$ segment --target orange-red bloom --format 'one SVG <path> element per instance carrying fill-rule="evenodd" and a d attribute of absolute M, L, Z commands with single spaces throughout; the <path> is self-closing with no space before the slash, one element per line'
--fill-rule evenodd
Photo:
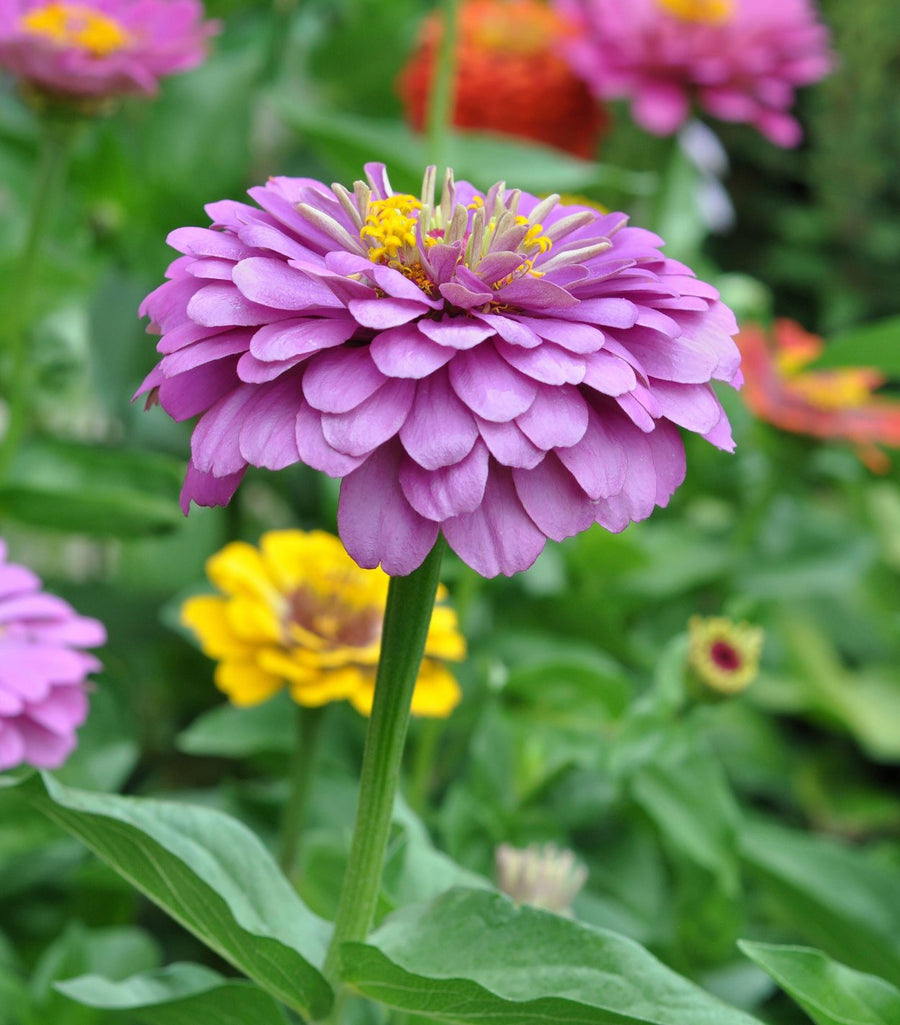
<path fill-rule="evenodd" d="M 570 32 L 563 17 L 538 0 L 469 0 L 461 6 L 457 55 L 457 72 L 453 121 L 456 126 L 526 138 L 562 149 L 584 158 L 592 158 L 609 118 L 559 53 L 560 45 Z M 397 84 L 408 122 L 419 131 L 424 125 L 433 72 L 443 30 L 439 14 L 426 18 L 416 51 L 399 76 Z"/>
<path fill-rule="evenodd" d="M 875 472 L 886 472 L 888 459 L 878 446 L 900 447 L 900 402 L 874 396 L 873 391 L 884 383 L 884 376 L 874 368 L 858 367 L 815 370 L 805 369 L 823 352 L 824 342 L 791 320 L 779 319 L 769 334 L 756 325 L 744 327 L 737 340 L 743 356 L 742 369 L 745 377 L 744 398 L 756 416 L 784 430 L 827 439 L 844 439 L 854 443 L 863 462 Z"/>

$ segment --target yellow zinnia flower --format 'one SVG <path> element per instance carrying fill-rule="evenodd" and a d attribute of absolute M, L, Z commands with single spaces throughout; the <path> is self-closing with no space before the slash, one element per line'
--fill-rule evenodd
<path fill-rule="evenodd" d="M 197 635 L 204 653 L 218 662 L 214 681 L 234 705 L 247 706 L 263 702 L 287 685 L 294 702 L 314 707 L 345 698 L 366 716 L 371 712 L 383 617 L 390 577 L 380 569 L 362 569 L 349 557 L 339 539 L 322 531 L 283 530 L 263 534 L 259 549 L 245 542 L 231 542 L 206 562 L 207 575 L 222 595 L 201 595 L 186 600 L 181 609 L 181 621 Z M 412 701 L 413 715 L 446 717 L 462 697 L 457 683 L 444 661 L 459 661 L 466 655 L 455 612 L 442 602 L 447 592 L 440 588 Z"/>
<path fill-rule="evenodd" d="M 757 677 L 764 634 L 762 629 L 745 622 L 736 623 L 724 617 L 707 617 L 693 616 L 689 622 L 689 664 L 701 682 L 713 691 L 725 695 L 733 695 L 742 692 Z"/>

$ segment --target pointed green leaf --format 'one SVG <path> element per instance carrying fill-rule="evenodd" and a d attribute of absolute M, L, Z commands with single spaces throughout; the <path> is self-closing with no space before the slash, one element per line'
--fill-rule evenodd
<path fill-rule="evenodd" d="M 162 969 L 133 976 L 118 983 L 96 975 L 87 975 L 56 984 L 56 988 L 68 998 L 86 1006 L 113 1012 L 128 1012 L 128 1021 L 140 1021 L 155 1025 L 236 1025 L 285 1025 L 285 1015 L 270 995 L 248 982 L 225 978 L 208 968 L 195 964 L 177 963 Z"/>
<path fill-rule="evenodd" d="M 744 863 L 757 877 L 770 901 L 770 913 L 793 928 L 804 939 L 854 967 L 900 983 L 900 873 L 867 858 L 862 851 L 826 838 L 813 836 L 762 822 L 749 824 L 742 829 L 739 844 Z"/>
<path fill-rule="evenodd" d="M 774 945 L 741 941 L 739 945 L 745 954 L 768 973 L 807 1013 L 816 1025 L 896 1025 L 900 1020 L 900 990 L 879 977 L 854 970 L 828 957 L 820 951 L 811 948 Z"/>
<path fill-rule="evenodd" d="M 341 949 L 341 977 L 369 997 L 405 1011 L 446 1022 L 500 1025 L 533 1025 L 538 1022 L 578 1025 L 760 1025 L 754 1018 L 728 1006 L 662 964 L 637 943 L 622 936 L 528 907 L 517 908 L 500 893 L 456 888 L 429 904 L 407 908 L 388 919 L 365 943 L 345 943 Z"/>
<path fill-rule="evenodd" d="M 0 487 L 0 514 L 34 526 L 105 537 L 137 537 L 172 529 L 183 520 L 177 501 L 183 469 L 177 461 L 162 455 L 52 439 L 35 439 L 24 446 L 11 467 L 9 479 Z"/>
<path fill-rule="evenodd" d="M 257 837 L 241 823 L 211 809 L 170 802 L 92 793 L 62 786 L 47 774 L 27 778 L 19 788 L 39 810 L 76 837 L 206 944 L 284 1003 L 313 1018 L 326 1014 L 332 1000 L 331 990 L 316 966 L 323 961 L 329 927 L 302 903 Z"/>

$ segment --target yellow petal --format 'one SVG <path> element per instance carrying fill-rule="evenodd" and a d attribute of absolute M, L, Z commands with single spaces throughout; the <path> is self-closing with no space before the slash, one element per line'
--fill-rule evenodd
<path fill-rule="evenodd" d="M 316 678 L 306 683 L 293 683 L 290 687 L 290 693 L 293 700 L 302 705 L 317 707 L 333 701 L 351 699 L 374 678 L 374 674 L 352 666 L 348 666 L 343 668 L 320 673 Z"/>
<path fill-rule="evenodd" d="M 245 542 L 232 542 L 207 560 L 206 569 L 208 577 L 217 588 L 227 594 L 253 597 L 268 603 L 277 602 L 279 593 L 274 580 L 270 577 L 265 564 L 258 550 Z"/>
<path fill-rule="evenodd" d="M 203 595 L 190 598 L 183 603 L 180 614 L 181 622 L 191 630 L 199 639 L 203 652 L 209 657 L 217 659 L 224 658 L 251 657 L 254 649 L 239 638 L 232 628 L 227 615 L 227 600 L 216 596 Z"/>
<path fill-rule="evenodd" d="M 282 689 L 283 683 L 281 678 L 262 669 L 252 661 L 223 661 L 217 666 L 214 677 L 216 685 L 227 695 L 232 703 L 241 707 L 255 705 L 267 700 Z"/>
<path fill-rule="evenodd" d="M 413 715 L 424 717 L 447 718 L 462 698 L 461 690 L 456 680 L 442 664 L 426 659 L 422 664 L 413 695 L 411 709 Z M 351 703 L 362 715 L 370 716 L 374 695 L 374 674 L 364 680 L 361 686 L 350 697 Z"/>
<path fill-rule="evenodd" d="M 466 652 L 466 646 L 465 639 L 459 631 L 457 614 L 451 607 L 443 605 L 437 605 L 433 612 L 425 649 L 426 654 L 433 657 L 459 661 L 465 658 Z"/>
<path fill-rule="evenodd" d="M 271 604 L 256 597 L 243 597 L 231 598 L 227 604 L 226 614 L 233 634 L 249 644 L 282 643 L 283 637 L 281 614 Z"/>
<path fill-rule="evenodd" d="M 462 694 L 458 683 L 455 678 L 442 663 L 425 659 L 422 664 L 413 695 L 411 708 L 412 714 L 417 716 L 443 718 L 448 717 L 461 700 Z"/>

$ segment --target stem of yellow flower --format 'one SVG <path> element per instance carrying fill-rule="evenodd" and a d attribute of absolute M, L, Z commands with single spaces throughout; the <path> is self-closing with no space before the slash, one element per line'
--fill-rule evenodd
<path fill-rule="evenodd" d="M 11 293 L 14 304 L 6 319 L 6 372 L 4 382 L 8 405 L 8 420 L 5 434 L 0 445 L 0 480 L 4 477 L 26 431 L 30 405 L 31 385 L 26 338 L 31 314 L 42 242 L 64 179 L 68 153 L 74 125 L 46 117 L 42 122 L 42 139 L 39 163 L 35 173 L 35 184 L 22 254 L 18 263 L 15 285 Z"/>
<path fill-rule="evenodd" d="M 341 943 L 364 940 L 372 923 L 379 893 L 381 874 L 409 720 L 412 696 L 423 655 L 438 584 L 444 541 L 440 536 L 435 546 L 418 569 L 404 577 L 392 577 L 389 587 L 372 712 L 368 727 L 361 774 L 359 799 L 353 837 L 332 937 L 324 968 L 327 978 L 339 980 L 339 956 Z"/>
<path fill-rule="evenodd" d="M 454 109 L 457 54 L 458 16 L 459 0 L 443 0 L 442 15 L 443 34 L 435 68 L 433 72 L 428 102 L 427 127 L 428 161 L 436 165 L 439 181 L 448 164 L 448 137 Z"/>
<path fill-rule="evenodd" d="M 286 876 L 292 880 L 300 850 L 301 832 L 308 804 L 322 724 L 328 705 L 315 708 L 298 706 L 295 713 L 296 733 L 289 771 L 289 796 L 283 810 L 281 825 L 281 845 L 280 864 Z"/>

